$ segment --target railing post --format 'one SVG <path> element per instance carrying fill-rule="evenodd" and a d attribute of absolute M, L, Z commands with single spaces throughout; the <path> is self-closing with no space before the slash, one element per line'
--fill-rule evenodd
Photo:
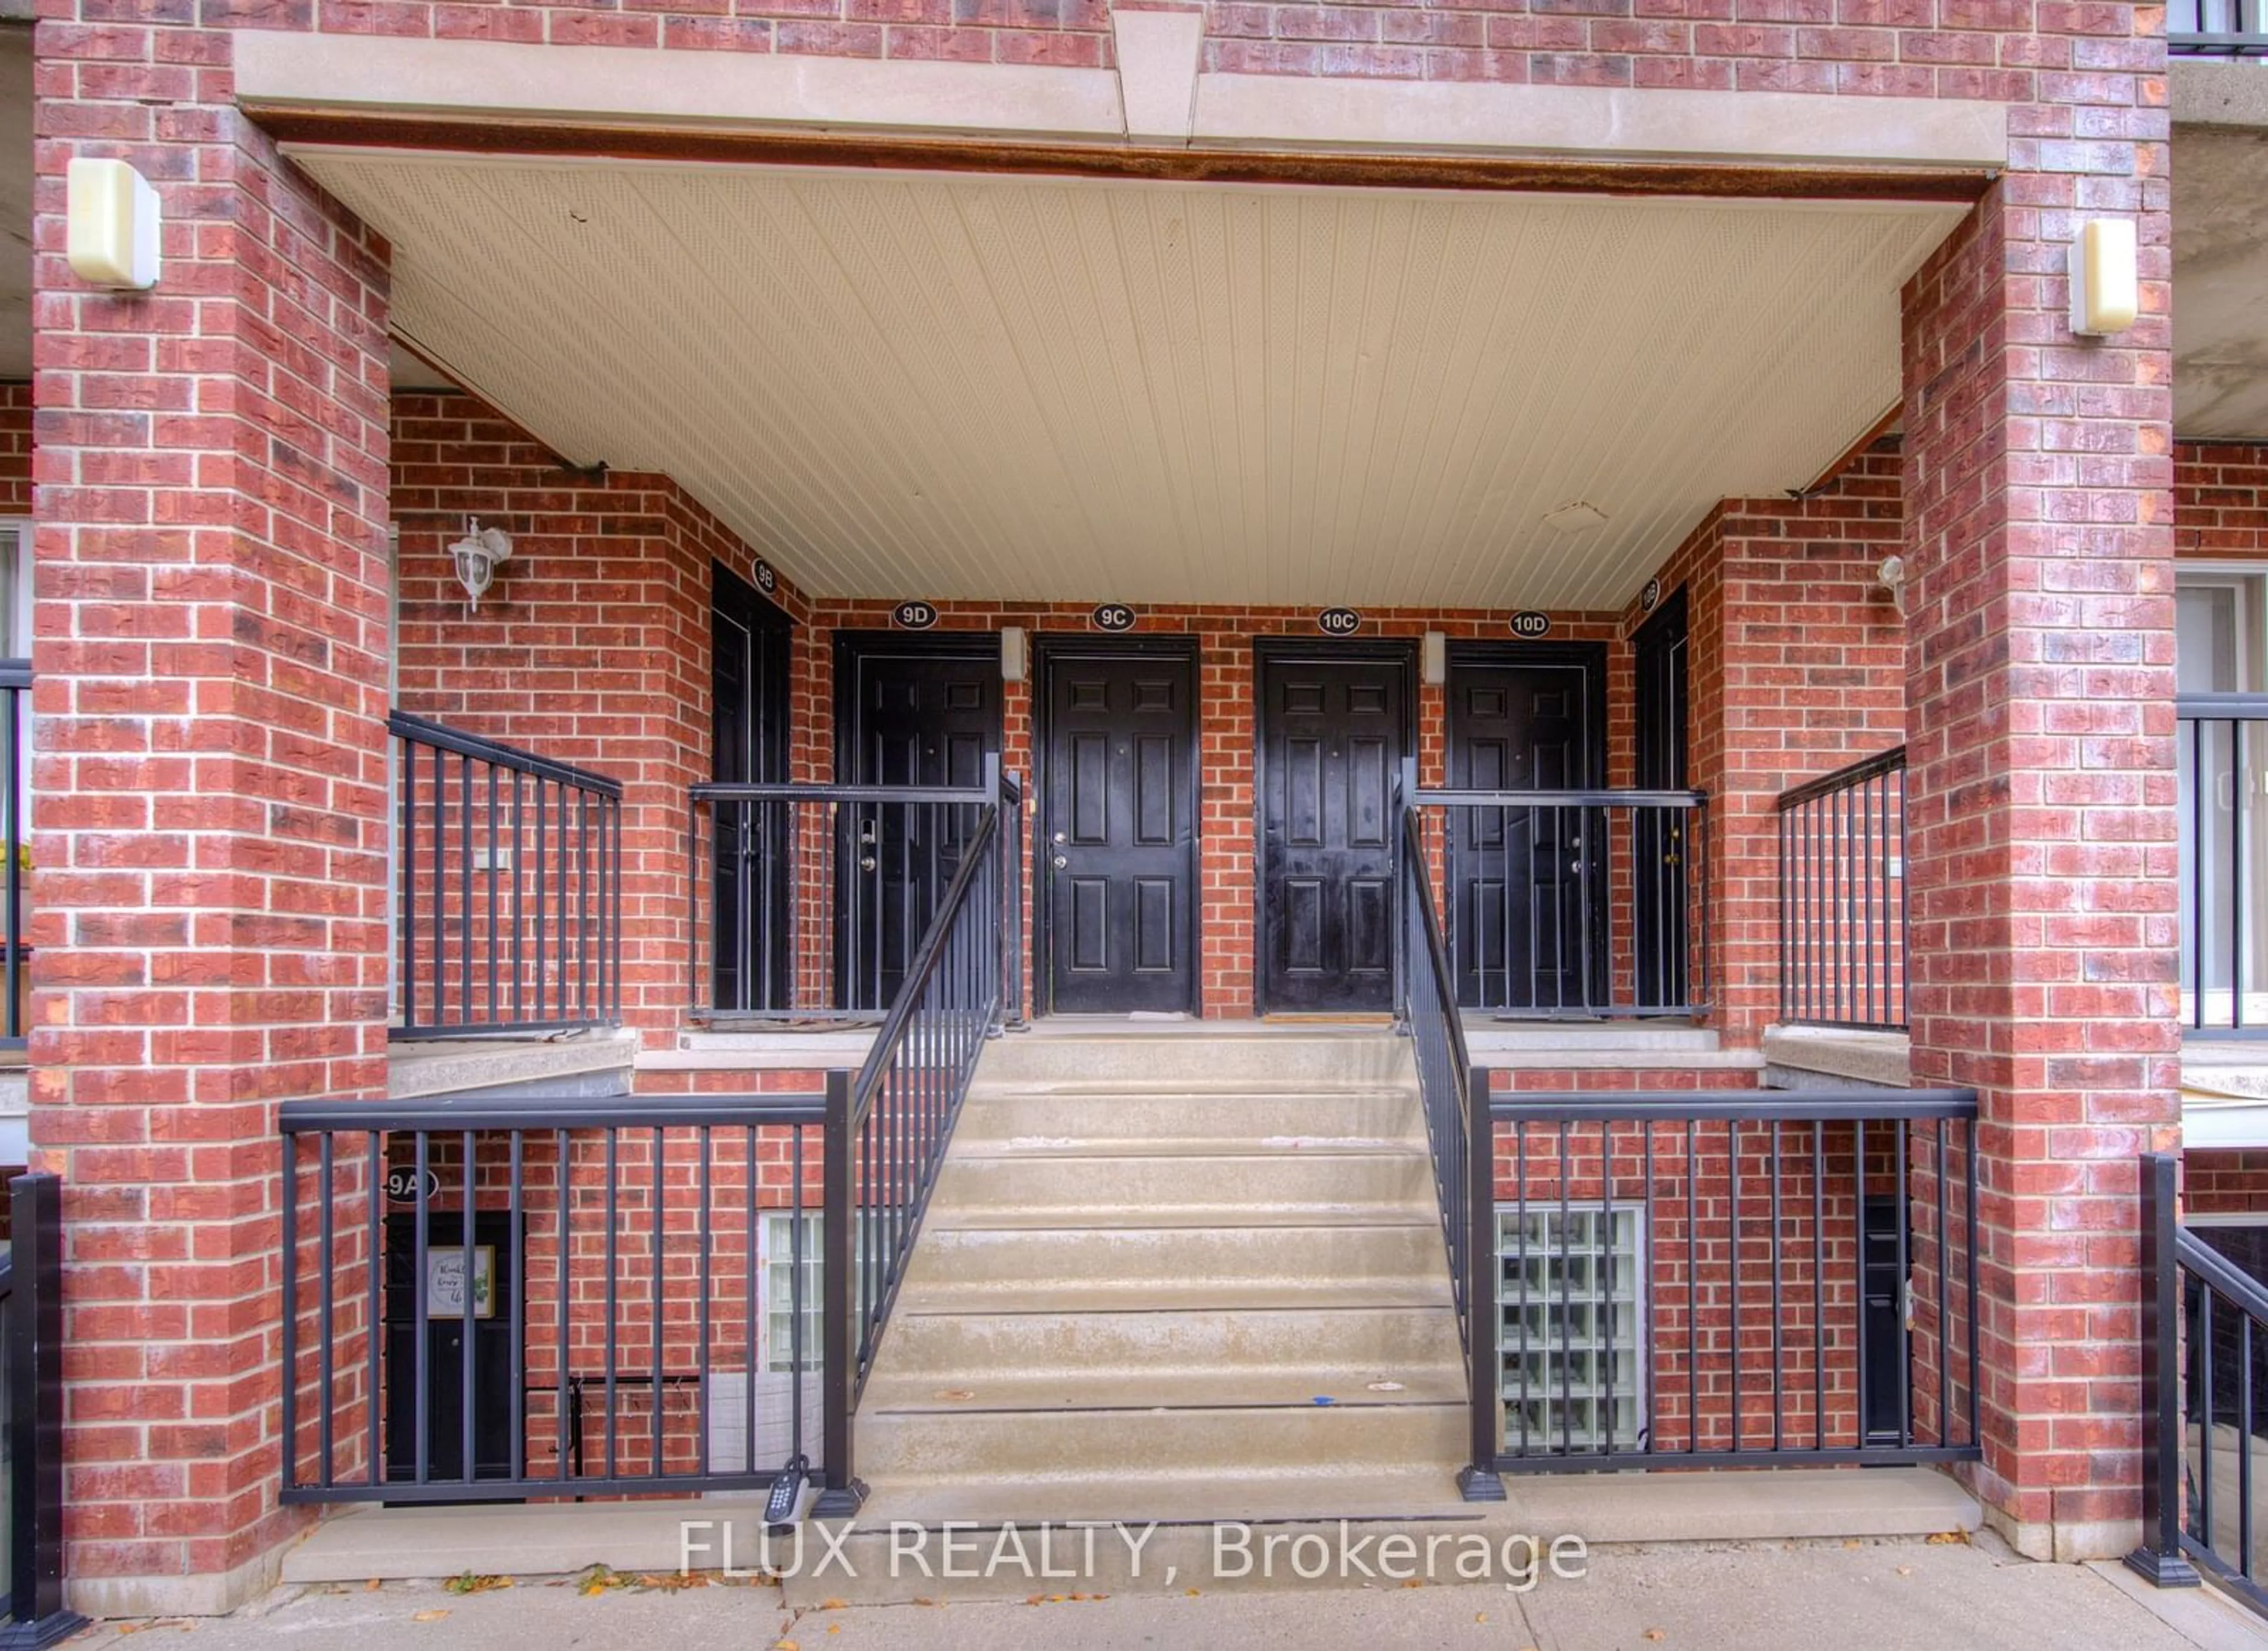
<path fill-rule="evenodd" d="M 2181 1550 L 2183 1513 L 2180 1405 L 2181 1289 L 2177 1258 L 2176 1156 L 2154 1152 L 2140 1159 L 2140 1315 L 2144 1542 L 2124 1558 L 2128 1567 L 2160 1587 L 2195 1587 L 2202 1579 Z"/>
<path fill-rule="evenodd" d="M 1497 1464 L 1501 1413 L 1498 1338 L 1501 1320 L 1498 1298 L 1494 1126 L 1491 1104 L 1492 1075 L 1488 1068 L 1475 1068 L 1470 1071 L 1467 1104 L 1467 1237 L 1465 1259 L 1470 1432 L 1469 1461 L 1458 1473 L 1460 1493 L 1467 1502 L 1501 1502 L 1507 1498 Z"/>
<path fill-rule="evenodd" d="M 854 1244 L 857 1211 L 850 1073 L 836 1068 L 827 1075 L 825 1121 L 823 1132 L 822 1317 L 824 1485 L 810 1512 L 816 1518 L 847 1518 L 856 1515 L 868 1490 L 854 1475 L 852 1397 L 856 1382 L 855 1361 L 858 1338 L 855 1321 Z"/>
<path fill-rule="evenodd" d="M 63 1424 L 62 1261 L 59 1179 L 51 1174 L 25 1174 L 10 1182 L 11 1288 L 6 1342 L 9 1445 L 11 1457 L 9 1623 L 0 1633 L 0 1646 L 13 1650 L 52 1645 L 85 1625 L 85 1618 L 63 1605 Z"/>
<path fill-rule="evenodd" d="M 1410 960 L 1408 937 L 1411 914 L 1405 907 L 1411 897 L 1410 872 L 1404 867 L 1393 880 L 1393 894 L 1389 914 L 1390 931 L 1391 1003 L 1394 1032 L 1404 1036 L 1411 1034 L 1409 994 Z M 1418 784 L 1418 767 L 1415 755 L 1403 756 L 1388 829 L 1392 832 L 1398 862 L 1410 852 L 1409 824 Z M 1422 881 L 1430 889 L 1430 877 Z"/>

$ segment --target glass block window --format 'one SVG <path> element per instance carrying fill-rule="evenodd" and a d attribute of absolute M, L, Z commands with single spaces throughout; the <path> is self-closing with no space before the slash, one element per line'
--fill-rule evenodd
<path fill-rule="evenodd" d="M 1646 1229 L 1640 1205 L 1552 1204 L 1498 1212 L 1501 1396 L 1505 1409 L 1504 1451 L 1514 1456 L 1637 1449 L 1644 1442 Z"/>
<path fill-rule="evenodd" d="M 800 1235 L 794 1231 L 798 1217 L 785 1210 L 764 1213 L 760 1239 L 759 1311 L 762 1332 L 761 1358 L 765 1370 L 784 1372 L 797 1367 L 796 1354 L 800 1352 L 800 1368 L 807 1371 L 820 1368 L 823 1353 L 823 1281 L 821 1214 L 809 1211 L 800 1218 Z M 794 1341 L 792 1284 L 799 1264 L 801 1270 L 801 1339 L 799 1350 Z"/>

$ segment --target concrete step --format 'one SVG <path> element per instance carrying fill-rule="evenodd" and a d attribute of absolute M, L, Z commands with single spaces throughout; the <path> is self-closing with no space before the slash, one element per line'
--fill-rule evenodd
<path fill-rule="evenodd" d="M 1130 1473 L 1185 1473 L 1228 1482 L 1273 1471 L 1311 1471 L 1319 1464 L 1350 1471 L 1397 1469 L 1428 1464 L 1452 1471 L 1469 1435 L 1469 1409 L 1462 1403 L 1389 1403 L 1320 1405 L 1308 1404 L 982 1412 L 887 1412 L 862 1405 L 858 1420 L 860 1472 L 874 1479 L 1094 1479 Z"/>
<path fill-rule="evenodd" d="M 1431 1204 L 1434 1198 L 1429 1157 L 1415 1148 L 1315 1155 L 1289 1150 L 1250 1155 L 1161 1156 L 1134 1153 L 1064 1153 L 1023 1159 L 950 1154 L 939 1176 L 932 1205 L 964 1216 L 983 1209 L 1025 1217 L 1040 1211 L 1062 1212 L 1061 1225 L 1079 1225 L 1080 1214 L 1131 1207 L 1154 1218 L 1166 1211 L 1210 1206 L 1228 1211 L 1323 1210 Z"/>
<path fill-rule="evenodd" d="M 930 1311 L 921 1297 L 902 1295 L 889 1329 L 888 1375 L 917 1387 L 975 1388 L 988 1404 L 992 1385 L 1002 1377 L 1150 1377 L 1189 1371 L 1233 1381 L 1256 1370 L 1299 1371 L 1320 1366 L 1368 1371 L 1366 1380 L 1400 1378 L 1405 1369 L 1444 1369 L 1454 1376 L 1461 1365 L 1461 1346 L 1453 1317 L 1432 1308 L 1369 1307 L 1245 1310 Z M 1300 1397 L 1333 1390 L 1309 1386 Z"/>
<path fill-rule="evenodd" d="M 1151 1291 L 1167 1282 L 1193 1289 L 1301 1297 L 1317 1291 L 1378 1285 L 1447 1284 L 1445 1251 L 1437 1220 L 1414 1206 L 1406 1222 L 1372 1225 L 1174 1227 L 1094 1226 L 1071 1229 L 944 1226 L 945 1213 L 932 1210 L 902 1287 L 907 1300 L 981 1299 L 1012 1292 L 1027 1307 L 1035 1291 L 1106 1295 L 1130 1289 Z"/>
<path fill-rule="evenodd" d="M 1223 1370 L 1119 1371 L 1108 1376 L 1076 1371 L 925 1377 L 904 1369 L 871 1379 L 862 1400 L 862 1414 L 873 1411 L 958 1415 L 1137 1409 L 1375 1406 L 1410 1404 L 1462 1405 L 1466 1378 L 1455 1361 L 1414 1365 L 1403 1360 L 1391 1367 L 1257 1366 Z"/>
<path fill-rule="evenodd" d="M 932 1210 L 924 1224 L 922 1243 L 934 1231 L 975 1229 L 1005 1231 L 1018 1229 L 1053 1234 L 1072 1230 L 1256 1228 L 1414 1228 L 1438 1234 L 1440 1223 L 1435 1207 L 1412 1199 L 1375 1203 L 1329 1203 L 1320 1201 L 1262 1207 L 1234 1201 L 1150 1205 L 1130 1204 L 1105 1207 L 1078 1204 Z"/>
<path fill-rule="evenodd" d="M 1167 1090 L 1146 1083 L 1081 1086 L 990 1086 L 970 1092 L 955 1128 L 955 1145 L 973 1153 L 1004 1149 L 1032 1153 L 1112 1142 L 1154 1142 L 1162 1149 L 1183 1150 L 1209 1142 L 1231 1148 L 1240 1142 L 1294 1149 L 1367 1144 L 1422 1144 L 1424 1119 L 1417 1097 L 1405 1089 L 1294 1085 L 1261 1092 L 1249 1083 Z"/>
<path fill-rule="evenodd" d="M 976 1075 L 980 1083 L 1076 1083 L 1132 1080 L 1170 1088 L 1189 1081 L 1212 1084 L 1256 1081 L 1263 1084 L 1379 1085 L 1403 1082 L 1414 1072 L 1408 1041 L 1384 1031 L 1314 1032 L 1294 1030 L 1259 1029 L 1238 1033 L 1164 1035 L 1133 1031 L 1072 1036 L 1027 1036 L 997 1039 L 986 1048 Z"/>

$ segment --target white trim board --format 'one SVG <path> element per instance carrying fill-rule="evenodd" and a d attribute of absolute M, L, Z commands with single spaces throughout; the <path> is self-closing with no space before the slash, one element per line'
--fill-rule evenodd
<path fill-rule="evenodd" d="M 1176 41 L 1170 65 L 1138 53 L 1132 84 L 1114 70 L 805 56 L 245 31 L 234 37 L 234 86 L 242 106 L 683 129 L 957 136 L 1145 148 L 1288 149 L 1311 152 L 1612 157 L 1889 167 L 1995 169 L 2007 164 L 2008 105 L 1990 101 L 1194 73 L 1183 131 L 1170 129 L 1183 99 L 1161 77 L 1195 69 L 1197 56 Z"/>

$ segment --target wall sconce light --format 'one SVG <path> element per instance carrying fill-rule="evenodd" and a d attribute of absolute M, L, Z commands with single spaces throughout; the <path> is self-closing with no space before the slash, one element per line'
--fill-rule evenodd
<path fill-rule="evenodd" d="M 512 540 L 505 532 L 492 526 L 482 530 L 476 517 L 468 518 L 468 535 L 447 547 L 459 580 L 468 593 L 470 605 L 476 609 L 479 599 L 490 587 L 497 567 L 512 554 Z"/>
<path fill-rule="evenodd" d="M 1421 649 L 1421 677 L 1426 686 L 1441 686 L 1446 682 L 1446 635 L 1437 631 L 1427 631 L 1423 636 Z"/>
<path fill-rule="evenodd" d="M 2068 253 L 2069 324 L 2073 334 L 2105 337 L 2132 327 L 2139 314 L 2139 272 L 2136 225 L 2132 219 L 2103 218 L 2085 221 L 2073 236 Z"/>
<path fill-rule="evenodd" d="M 1878 585 L 1889 592 L 1898 613 L 1903 616 L 1907 611 L 1907 583 L 1905 568 L 1902 555 L 1894 554 L 1885 558 L 1877 569 L 1876 578 Z"/>
<path fill-rule="evenodd" d="M 1000 633 L 1001 657 L 1000 660 L 1001 678 L 1005 682 L 1020 682 L 1026 679 L 1027 667 L 1027 635 L 1024 628 L 1018 627 L 1004 627 Z"/>
<path fill-rule="evenodd" d="M 159 271 L 160 214 L 157 191 L 130 165 L 122 160 L 78 158 L 68 162 L 66 254 L 73 273 L 93 285 L 120 290 L 146 290 L 156 284 Z"/>

